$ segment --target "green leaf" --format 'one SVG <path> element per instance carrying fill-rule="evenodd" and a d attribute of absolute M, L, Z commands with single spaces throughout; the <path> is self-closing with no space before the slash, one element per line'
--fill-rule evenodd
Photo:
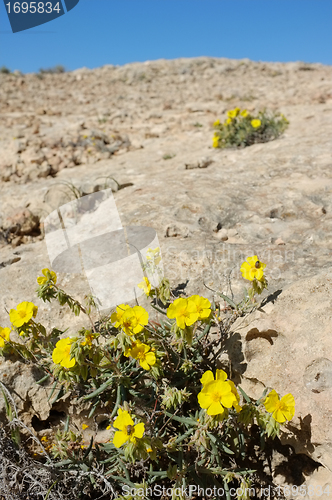
<path fill-rule="evenodd" d="M 41 384 L 49 378 L 50 376 L 51 375 L 47 374 L 45 376 L 40 379 L 35 383 L 40 384 Z"/>
<path fill-rule="evenodd" d="M 219 292 L 216 293 L 229 304 L 233 309 L 237 310 L 238 308 L 238 307 L 233 300 L 228 297 L 225 295 Z"/>
<path fill-rule="evenodd" d="M 53 384 L 51 392 L 48 398 L 48 402 L 50 400 L 56 388 L 57 384 L 57 380 L 55 380 L 54 384 Z"/>
<path fill-rule="evenodd" d="M 184 424 L 189 425 L 198 425 L 197 421 L 194 421 L 194 419 L 185 417 L 179 417 L 175 415 L 165 412 L 165 413 L 167 416 L 172 418 L 172 419 Z"/>
<path fill-rule="evenodd" d="M 63 387 L 62 385 L 56 394 L 54 398 L 50 403 L 51 406 L 62 396 L 63 392 Z"/>
<path fill-rule="evenodd" d="M 114 377 L 112 377 L 99 387 L 98 389 L 91 393 L 83 397 L 84 400 L 88 400 L 91 399 L 100 394 L 110 385 L 112 384 Z"/>
<path fill-rule="evenodd" d="M 237 388 L 241 393 L 246 401 L 249 403 L 251 403 L 251 399 L 250 398 L 244 391 L 240 386 L 237 386 Z"/>
<path fill-rule="evenodd" d="M 87 458 L 92 448 L 93 442 L 93 436 L 91 436 L 90 444 L 89 445 L 87 449 L 84 454 L 83 459 L 84 461 Z"/>

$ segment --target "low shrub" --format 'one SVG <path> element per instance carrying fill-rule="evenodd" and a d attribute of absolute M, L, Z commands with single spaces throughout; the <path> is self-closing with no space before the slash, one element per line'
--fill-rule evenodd
<path fill-rule="evenodd" d="M 66 71 L 65 67 L 62 65 L 55 65 L 54 67 L 46 68 L 40 68 L 39 72 L 41 73 L 39 74 L 58 74 L 65 73 Z"/>
<path fill-rule="evenodd" d="M 280 113 L 270 112 L 264 109 L 255 114 L 251 114 L 245 109 L 241 111 L 238 107 L 227 112 L 227 119 L 222 123 L 218 119 L 214 124 L 215 132 L 213 138 L 213 148 L 242 148 L 257 143 L 264 143 L 278 138 L 285 130 L 290 122 Z"/>
<path fill-rule="evenodd" d="M 0 73 L 5 74 L 10 74 L 11 72 L 9 68 L 3 65 L 3 66 L 0 67 Z"/>
<path fill-rule="evenodd" d="M 82 431 L 93 426 L 94 418 L 99 415 L 106 417 L 107 440 L 99 443 L 93 434 L 90 443 L 84 442 L 82 432 L 72 424 L 69 410 L 63 426 L 53 427 L 52 438 L 33 435 L 33 442 L 23 446 L 31 452 L 42 470 L 61 471 L 62 480 L 53 472 L 47 496 L 65 498 L 61 485 L 70 473 L 76 475 L 75 494 L 79 498 L 94 498 L 111 491 L 123 498 L 152 498 L 162 491 L 165 498 L 184 498 L 198 487 L 205 491 L 210 489 L 217 498 L 230 498 L 230 488 L 239 488 L 236 499 L 249 499 L 262 484 L 255 474 L 253 463 L 257 463 L 257 447 L 262 450 L 279 432 L 280 426 L 293 418 L 295 410 L 294 398 L 290 393 L 280 398 L 276 391 L 266 391 L 255 401 L 230 379 L 227 367 L 221 365 L 219 360 L 233 321 L 259 305 L 255 300 L 268 286 L 264 265 L 255 254 L 240 266 L 243 278 L 252 283 L 239 304 L 222 293 L 216 292 L 222 303 L 198 295 L 175 297 L 166 278 L 154 289 L 146 277 L 139 285 L 150 299 L 151 311 L 138 305 L 119 304 L 112 314 L 95 321 L 96 304 L 91 296 L 82 304 L 59 287 L 56 273 L 45 268 L 38 280 L 37 294 L 45 302 L 57 301 L 76 315 L 85 314 L 89 319 L 92 327 L 79 329 L 74 337 L 68 337 L 64 331 L 54 328 L 49 332 L 38 320 L 38 308 L 31 302 L 24 301 L 8 312 L 12 328 L 0 328 L 0 353 L 6 357 L 20 357 L 36 365 L 43 374 L 38 384 L 49 384 L 49 399 L 53 404 L 61 400 L 79 408 L 85 416 L 81 425 Z M 13 442 L 22 447 L 20 430 L 26 433 L 27 429 L 20 423 L 10 391 L 1 381 L 0 386 L 5 401 Z M 150 250 L 149 259 L 157 266 L 160 260 L 160 250 Z M 12 330 L 18 334 L 17 342 L 11 338 Z M 42 484 L 39 473 L 38 484 Z"/>

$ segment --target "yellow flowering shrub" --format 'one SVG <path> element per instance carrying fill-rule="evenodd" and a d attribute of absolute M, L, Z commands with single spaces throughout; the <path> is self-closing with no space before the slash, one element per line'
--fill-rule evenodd
<path fill-rule="evenodd" d="M 224 148 L 245 147 L 257 143 L 267 142 L 278 138 L 285 130 L 289 123 L 283 114 L 270 112 L 264 109 L 255 114 L 250 113 L 247 109 L 236 108 L 227 112 L 227 117 L 223 123 L 218 119 L 214 122 L 213 126 L 215 130 L 211 145 L 215 148 Z"/>
<path fill-rule="evenodd" d="M 65 408 L 66 402 L 73 405 L 61 427 L 55 427 L 51 436 L 40 438 L 40 447 L 46 454 L 48 463 L 61 463 L 61 472 L 81 469 L 85 473 L 80 489 L 95 488 L 97 483 L 89 482 L 95 472 L 100 471 L 118 495 L 125 484 L 137 484 L 141 481 L 147 486 L 154 484 L 157 477 L 165 487 L 195 484 L 199 473 L 201 483 L 205 488 L 212 487 L 217 481 L 226 488 L 229 482 L 235 486 L 253 484 L 252 472 L 244 464 L 244 456 L 250 461 L 257 445 L 255 433 L 250 432 L 254 425 L 260 429 L 260 439 L 275 438 L 281 427 L 295 416 L 295 402 L 291 393 L 280 398 L 275 390 L 264 392 L 259 400 L 253 400 L 229 378 L 227 367 L 221 370 L 216 354 L 221 352 L 231 323 L 223 320 L 224 306 L 216 300 L 197 295 L 174 297 L 166 279 L 156 288 L 145 278 L 140 285 L 149 299 L 151 308 L 121 303 L 108 316 L 100 317 L 90 296 L 83 305 L 60 288 L 56 273 L 44 268 L 38 283 L 37 295 L 44 301 L 57 301 L 76 315 L 84 314 L 92 327 L 82 327 L 72 337 L 55 327 L 49 331 L 36 320 L 37 308 L 32 302 L 23 302 L 8 313 L 13 328 L 0 328 L 0 354 L 21 357 L 37 364 L 44 376 L 39 380 L 50 394 L 51 405 L 61 401 L 61 408 Z M 227 302 L 234 319 L 256 305 L 255 298 L 267 288 L 266 265 L 255 255 L 247 258 L 240 268 L 243 278 L 251 284 L 243 300 L 237 304 L 223 294 L 218 295 Z M 79 426 L 70 424 L 74 409 L 84 408 L 84 420 Z M 96 428 L 97 417 L 105 418 L 104 439 L 98 442 Z M 147 265 L 153 265 L 160 255 L 159 250 L 148 248 Z M 244 114 L 237 108 L 228 117 L 232 120 Z M 19 343 L 9 336 L 12 329 L 19 334 Z M 219 335 L 211 341 L 210 330 Z M 9 420 L 12 415 L 8 409 Z"/>

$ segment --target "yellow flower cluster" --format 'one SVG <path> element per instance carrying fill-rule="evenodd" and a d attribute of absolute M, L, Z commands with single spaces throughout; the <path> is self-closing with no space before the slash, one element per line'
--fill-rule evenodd
<path fill-rule="evenodd" d="M 227 127 L 232 124 L 237 122 L 238 119 L 240 122 L 244 119 L 250 120 L 250 113 L 245 109 L 242 110 L 238 107 L 235 108 L 227 112 L 227 119 L 222 124 L 219 119 L 214 122 L 213 127 L 220 130 L 224 127 Z M 220 139 L 218 132 L 215 132 L 212 141 L 212 145 L 214 148 L 218 148 Z M 257 119 L 252 119 L 250 122 L 251 126 L 255 129 L 259 128 L 261 125 L 261 120 Z"/>
<path fill-rule="evenodd" d="M 227 116 L 232 119 L 236 118 L 240 113 L 240 111 L 241 111 L 239 107 L 234 108 L 236 109 L 230 110 L 227 112 Z"/>
<path fill-rule="evenodd" d="M 204 320 L 210 317 L 211 311 L 211 304 L 209 300 L 205 298 L 198 295 L 194 295 L 188 298 L 179 298 L 174 301 L 169 307 L 167 311 L 167 317 L 171 319 L 176 319 L 177 326 L 181 329 L 183 329 L 187 326 L 190 326 L 199 320 Z"/>
<path fill-rule="evenodd" d="M 139 306 L 135 306 L 131 308 L 129 305 L 122 304 L 117 307 L 115 312 L 111 316 L 111 320 L 115 325 L 116 328 L 121 328 L 125 334 L 130 335 L 134 335 L 139 333 L 143 331 L 144 327 L 148 324 L 148 313 L 143 307 Z"/>
<path fill-rule="evenodd" d="M 140 333 L 144 330 L 144 328 L 148 323 L 149 314 L 143 307 L 139 306 L 130 307 L 130 305 L 122 304 L 117 307 L 115 312 L 111 316 L 111 320 L 115 325 L 116 328 L 121 328 L 125 334 L 131 337 Z M 150 370 L 152 366 L 156 363 L 156 358 L 155 354 L 149 345 L 141 342 L 140 340 L 132 341 L 131 346 L 126 349 L 124 353 L 125 357 L 131 357 L 139 361 L 141 367 L 146 370 Z"/>
<path fill-rule="evenodd" d="M 57 276 L 55 272 L 53 271 L 51 271 L 47 268 L 43 268 L 42 271 L 43 277 L 39 277 L 37 278 L 37 282 L 39 285 L 43 285 L 50 281 L 51 282 L 54 284 L 56 284 L 57 280 Z"/>
<path fill-rule="evenodd" d="M 161 248 L 157 247 L 154 249 L 148 248 L 147 252 L 146 257 L 148 261 L 153 261 L 155 265 L 157 265 L 161 262 L 160 249 Z"/>
<path fill-rule="evenodd" d="M 207 410 L 207 414 L 213 416 L 218 415 L 227 416 L 227 409 L 233 406 L 237 412 L 241 411 L 241 407 L 239 404 L 240 398 L 233 382 L 227 379 L 227 375 L 223 370 L 217 369 L 215 378 L 211 370 L 205 372 L 200 380 L 203 386 L 202 390 L 198 395 L 198 402 L 201 407 Z"/>

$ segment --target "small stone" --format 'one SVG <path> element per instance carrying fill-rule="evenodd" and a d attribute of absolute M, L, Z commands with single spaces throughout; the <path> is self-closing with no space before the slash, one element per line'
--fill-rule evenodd
<path fill-rule="evenodd" d="M 227 233 L 229 237 L 233 237 L 237 235 L 238 235 L 238 233 L 236 229 L 234 228 L 232 228 L 228 230 Z"/>
<path fill-rule="evenodd" d="M 3 229 L 8 231 L 14 233 L 19 236 L 26 235 L 30 234 L 34 232 L 39 232 L 39 217 L 33 214 L 28 208 L 21 209 L 23 208 L 17 210 L 11 214 L 4 220 L 3 225 Z"/>
<path fill-rule="evenodd" d="M 277 238 L 275 241 L 275 244 L 278 245 L 285 245 L 285 243 L 281 238 Z"/>
<path fill-rule="evenodd" d="M 222 241 L 227 241 L 228 239 L 228 233 L 227 229 L 223 228 L 221 230 L 216 233 L 216 237 Z"/>

